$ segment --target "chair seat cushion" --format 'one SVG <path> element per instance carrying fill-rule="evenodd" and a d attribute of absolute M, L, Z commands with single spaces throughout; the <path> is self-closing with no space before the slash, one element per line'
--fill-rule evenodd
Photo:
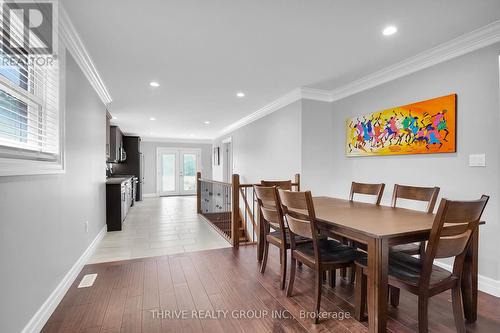
<path fill-rule="evenodd" d="M 350 246 L 344 245 L 337 241 L 328 239 L 318 239 L 318 246 L 320 253 L 320 258 L 322 263 L 330 263 L 334 264 L 347 263 L 352 262 L 358 257 L 359 253 L 355 248 Z M 315 259 L 313 243 L 304 243 L 297 245 L 295 251 L 299 254 L 305 257 L 308 257 L 310 261 L 315 261 Z"/>
<path fill-rule="evenodd" d="M 279 230 L 275 230 L 277 231 L 273 231 L 268 234 L 268 239 L 270 238 L 271 242 L 273 239 L 275 243 L 281 243 L 282 235 L 281 231 Z M 312 242 L 312 239 L 310 239 L 306 237 L 295 235 L 295 242 L 298 243 Z M 287 229 L 286 231 L 285 229 L 286 243 L 286 244 L 290 244 L 290 234 Z"/>
<path fill-rule="evenodd" d="M 419 254 L 420 252 L 420 244 L 410 243 L 409 244 L 405 244 L 397 245 L 391 247 L 390 250 L 394 252 L 402 252 L 408 254 L 414 255 L 415 254 Z"/>
<path fill-rule="evenodd" d="M 401 252 L 390 252 L 389 257 L 389 277 L 393 278 L 414 286 L 418 286 L 419 281 L 422 270 L 423 259 L 416 258 L 411 255 Z M 430 285 L 436 285 L 445 280 L 452 278 L 452 273 L 438 266 L 433 265 L 430 280 Z M 367 257 L 365 253 L 356 260 L 356 264 L 367 267 Z"/>

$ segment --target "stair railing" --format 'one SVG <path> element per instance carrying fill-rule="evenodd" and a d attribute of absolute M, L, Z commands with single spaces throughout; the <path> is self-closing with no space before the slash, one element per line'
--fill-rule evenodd
<path fill-rule="evenodd" d="M 231 183 L 221 182 L 202 178 L 200 171 L 197 174 L 197 212 L 219 232 L 235 249 L 241 245 L 254 244 L 259 236 L 259 223 L 261 216 L 260 212 L 254 191 L 253 184 L 241 184 L 239 174 L 232 174 Z M 300 175 L 297 174 L 292 185 L 296 190 L 300 190 Z"/>

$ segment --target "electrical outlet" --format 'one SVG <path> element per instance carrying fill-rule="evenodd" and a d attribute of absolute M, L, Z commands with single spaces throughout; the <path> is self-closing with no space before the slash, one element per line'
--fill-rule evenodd
<path fill-rule="evenodd" d="M 88 233 L 89 229 L 89 225 L 88 221 L 86 221 L 84 222 L 85 228 L 85 232 Z"/>

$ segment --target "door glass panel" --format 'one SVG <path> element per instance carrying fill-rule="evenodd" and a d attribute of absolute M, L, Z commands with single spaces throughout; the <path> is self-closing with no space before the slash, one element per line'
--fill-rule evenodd
<path fill-rule="evenodd" d="M 162 192 L 168 192 L 175 191 L 175 169 L 176 161 L 175 154 L 162 154 L 161 165 L 162 165 L 161 176 L 161 184 Z"/>
<path fill-rule="evenodd" d="M 183 191 L 194 191 L 196 188 L 196 154 L 191 154 L 187 153 L 183 155 Z"/>

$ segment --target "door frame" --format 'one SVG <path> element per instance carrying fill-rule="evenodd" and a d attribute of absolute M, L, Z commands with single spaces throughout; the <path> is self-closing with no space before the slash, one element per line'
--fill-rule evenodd
<path fill-rule="evenodd" d="M 201 148 L 184 147 L 186 148 L 180 147 L 158 146 L 156 149 L 156 168 L 155 172 L 156 182 L 156 192 L 157 196 L 172 196 L 189 195 L 193 195 L 196 193 L 196 189 L 194 194 L 188 193 L 189 194 L 184 193 L 181 189 L 181 153 L 195 153 L 197 157 L 197 161 L 196 170 L 198 173 L 201 169 Z M 175 180 L 176 184 L 175 186 L 176 190 L 168 193 L 169 194 L 161 194 L 161 176 L 160 178 L 161 167 L 160 152 L 171 152 L 175 153 L 176 157 L 176 170 L 177 176 Z"/>
<path fill-rule="evenodd" d="M 234 168 L 233 155 L 233 145 L 232 136 L 222 139 L 222 156 L 221 160 L 222 170 L 222 181 L 230 183 L 232 180 L 232 176 Z"/>
<path fill-rule="evenodd" d="M 195 178 L 196 180 L 196 174 L 201 171 L 201 149 L 197 148 L 183 148 L 178 151 L 179 157 L 179 195 L 196 195 L 196 186 L 197 182 L 195 181 L 195 187 L 193 192 L 191 193 L 186 193 L 184 189 L 183 188 L 184 183 L 183 182 L 184 173 L 183 166 L 182 161 L 183 163 L 183 156 L 181 156 L 185 153 L 190 154 L 195 154 L 196 156 L 196 163 Z"/>
<path fill-rule="evenodd" d="M 155 172 L 156 184 L 156 192 L 158 196 L 164 196 L 179 195 L 179 185 L 180 177 L 177 176 L 175 179 L 175 191 L 165 192 L 162 195 L 161 188 L 161 174 L 160 176 L 161 168 L 161 164 L 160 153 L 171 153 L 175 154 L 175 173 L 179 175 L 179 151 L 174 148 L 168 147 L 157 147 L 156 152 L 156 168 Z"/>

